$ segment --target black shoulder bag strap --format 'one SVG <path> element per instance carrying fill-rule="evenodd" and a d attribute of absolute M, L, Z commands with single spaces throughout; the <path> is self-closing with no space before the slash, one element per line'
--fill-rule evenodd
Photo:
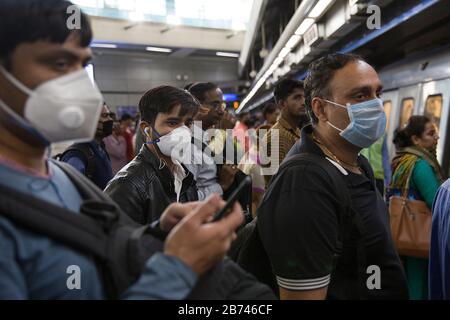
<path fill-rule="evenodd" d="M 55 164 L 63 170 L 78 189 L 84 201 L 79 213 L 74 212 L 46 201 L 39 199 L 0 184 L 0 214 L 10 219 L 17 224 L 61 242 L 68 246 L 87 253 L 91 253 L 102 260 L 107 258 L 108 235 L 105 231 L 120 218 L 124 219 L 124 215 L 120 215 L 118 207 L 91 182 L 68 164 L 52 160 Z"/>
<path fill-rule="evenodd" d="M 43 234 L 68 246 L 83 252 L 91 253 L 101 259 L 106 259 L 108 239 L 105 234 L 100 225 L 86 215 L 73 212 L 69 210 L 2 185 L 0 185 L 0 214 L 21 226 L 38 233 Z"/>
<path fill-rule="evenodd" d="M 74 168 L 70 165 L 66 163 L 58 161 L 50 160 L 62 170 L 64 171 L 69 178 L 74 184 L 80 193 L 83 199 L 87 199 L 91 200 L 95 202 L 107 204 L 107 207 L 110 208 L 110 213 L 102 211 L 98 212 L 103 216 L 98 216 L 98 213 L 95 218 L 105 221 L 111 221 L 116 219 L 118 217 L 110 216 L 111 214 L 120 216 L 122 222 L 132 226 L 139 227 L 128 215 L 122 213 L 113 200 L 107 195 L 100 190 L 93 182 L 82 175 Z M 96 215 L 93 211 L 90 215 Z"/>
<path fill-rule="evenodd" d="M 51 160 L 54 164 L 62 170 L 74 184 L 84 199 L 89 199 L 108 202 L 112 202 L 93 182 L 82 175 L 74 168 L 70 164 L 60 161 Z"/>

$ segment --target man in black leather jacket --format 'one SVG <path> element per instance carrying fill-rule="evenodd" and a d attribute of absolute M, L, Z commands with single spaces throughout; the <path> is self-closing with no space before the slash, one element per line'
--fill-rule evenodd
<path fill-rule="evenodd" d="M 163 86 L 148 91 L 141 99 L 139 104 L 141 116 L 140 128 L 146 138 L 146 142 L 142 147 L 137 157 L 117 174 L 106 187 L 105 191 L 132 219 L 141 224 L 148 224 L 158 220 L 165 209 L 173 202 L 186 202 L 198 200 L 197 189 L 192 173 L 188 171 L 178 158 L 171 155 L 170 151 L 180 144 L 172 142 L 176 137 L 189 135 L 188 127 L 192 124 L 193 118 L 197 111 L 199 104 L 189 93 L 183 90 L 167 86 Z M 186 140 L 190 145 L 190 138 Z"/>

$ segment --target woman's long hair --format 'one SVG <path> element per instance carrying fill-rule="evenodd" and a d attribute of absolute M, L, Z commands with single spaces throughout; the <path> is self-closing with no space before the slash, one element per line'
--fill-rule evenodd
<path fill-rule="evenodd" d="M 402 128 L 397 128 L 394 134 L 393 142 L 397 149 L 413 146 L 412 137 L 414 136 L 421 137 L 425 130 L 426 124 L 430 122 L 430 120 L 428 117 L 421 115 L 415 115 L 410 117 L 407 124 Z"/>

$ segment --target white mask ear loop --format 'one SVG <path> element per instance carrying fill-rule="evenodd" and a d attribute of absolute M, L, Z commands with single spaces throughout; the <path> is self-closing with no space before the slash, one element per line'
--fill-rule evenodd
<path fill-rule="evenodd" d="M 328 121 L 327 120 L 327 124 L 331 126 L 333 128 L 341 133 L 345 130 L 343 130 L 338 128 L 332 124 Z"/>
<path fill-rule="evenodd" d="M 27 87 L 23 84 L 10 73 L 2 66 L 0 66 L 0 70 L 4 76 L 8 79 L 8 81 L 21 91 L 29 96 L 33 95 L 33 91 Z"/>
<path fill-rule="evenodd" d="M 322 100 L 333 105 L 341 107 L 345 109 L 349 109 L 348 108 L 350 104 L 347 104 L 347 107 L 343 105 L 330 101 L 326 99 L 322 99 L 321 97 L 321 101 Z M 328 126 L 329 125 L 336 130 L 341 133 L 345 130 L 343 130 L 341 129 L 332 124 L 330 123 L 332 122 L 327 121 Z"/>
<path fill-rule="evenodd" d="M 320 99 L 327 102 L 336 106 L 338 106 L 346 109 L 350 106 L 350 102 L 349 104 L 348 102 L 346 106 L 336 103 L 335 102 L 324 99 Z"/>

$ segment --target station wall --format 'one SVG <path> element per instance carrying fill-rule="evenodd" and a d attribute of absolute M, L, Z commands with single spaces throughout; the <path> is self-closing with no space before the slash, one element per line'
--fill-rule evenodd
<path fill-rule="evenodd" d="M 209 81 L 219 83 L 224 82 L 237 81 L 237 59 L 195 56 L 179 58 L 162 55 L 122 52 L 95 51 L 95 56 L 93 62 L 95 79 L 107 103 L 114 112 L 118 106 L 137 106 L 140 98 L 146 91 L 160 85 L 170 85 L 182 88 L 189 83 Z"/>

